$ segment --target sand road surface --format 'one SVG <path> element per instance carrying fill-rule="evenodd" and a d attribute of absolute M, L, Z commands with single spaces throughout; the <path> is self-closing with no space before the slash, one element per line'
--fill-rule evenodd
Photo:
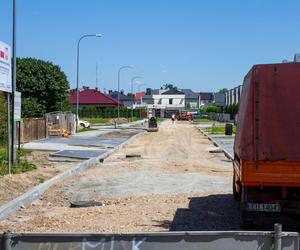
<path fill-rule="evenodd" d="M 181 230 L 234 230 L 239 229 L 239 212 L 238 205 L 233 199 L 231 194 L 232 170 L 231 162 L 221 153 L 212 154 L 207 151 L 214 146 L 196 128 L 188 123 L 171 124 L 170 122 L 163 122 L 160 127 L 158 132 L 148 133 L 136 139 L 110 156 L 96 167 L 64 180 L 51 187 L 40 200 L 19 211 L 0 224 L 0 231 L 9 230 L 13 232 L 134 232 Z M 102 206 L 75 208 L 70 208 L 70 202 L 94 200 L 102 203 Z"/>

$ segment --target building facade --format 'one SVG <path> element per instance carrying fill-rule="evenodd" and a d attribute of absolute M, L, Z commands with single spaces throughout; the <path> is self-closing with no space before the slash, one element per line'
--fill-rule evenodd
<path fill-rule="evenodd" d="M 122 89 L 119 94 L 119 100 L 125 107 L 130 108 L 132 106 L 132 102 L 134 102 L 134 100 L 128 96 L 124 94 L 124 92 Z M 109 90 L 108 95 L 113 98 L 113 99 L 117 101 L 118 99 L 118 91 L 115 91 Z"/>
<path fill-rule="evenodd" d="M 206 105 L 210 105 L 213 104 L 214 100 L 214 94 L 211 92 L 201 92 L 199 93 L 200 99 L 200 106 Z"/>
<path fill-rule="evenodd" d="M 242 90 L 243 86 L 241 85 L 240 85 L 236 87 L 227 91 L 225 94 L 225 105 L 228 106 L 235 104 L 239 104 L 241 98 Z"/>

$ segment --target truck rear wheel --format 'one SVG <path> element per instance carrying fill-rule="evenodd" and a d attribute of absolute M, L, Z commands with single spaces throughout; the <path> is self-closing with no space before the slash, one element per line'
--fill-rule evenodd
<path fill-rule="evenodd" d="M 241 193 L 240 188 L 237 188 L 238 183 L 237 185 L 236 180 L 236 175 L 234 170 L 233 177 L 233 194 L 234 200 L 239 201 L 241 200 Z"/>

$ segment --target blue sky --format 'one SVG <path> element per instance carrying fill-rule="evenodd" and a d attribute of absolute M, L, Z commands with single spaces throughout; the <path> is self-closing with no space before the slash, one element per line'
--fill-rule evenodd
<path fill-rule="evenodd" d="M 64 0 L 17 0 L 17 57 L 33 57 L 50 61 L 61 66 L 68 78 L 71 87 L 75 87 L 76 71 L 76 46 L 78 38 L 83 34 L 102 33 L 103 38 L 87 38 L 81 42 L 80 83 L 95 88 L 96 62 L 99 66 L 99 85 L 101 89 L 115 89 L 117 85 L 117 69 L 123 65 L 134 65 L 135 69 L 123 71 L 121 85 L 127 92 L 131 76 L 140 75 L 144 77 L 142 81 L 145 85 L 141 89 L 148 87 L 157 88 L 166 82 L 174 84 L 181 88 L 190 88 L 196 91 L 215 91 L 224 87 L 230 88 L 242 83 L 243 78 L 253 64 L 280 62 L 284 59 L 292 60 L 294 53 L 300 52 L 300 1 L 260 0 L 227 1 L 175 0 Z M 12 20 L 12 0 L 0 0 L 0 40 L 11 44 Z"/>

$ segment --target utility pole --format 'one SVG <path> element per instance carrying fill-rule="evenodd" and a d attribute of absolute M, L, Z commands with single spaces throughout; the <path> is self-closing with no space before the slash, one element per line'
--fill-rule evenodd
<path fill-rule="evenodd" d="M 96 91 L 98 88 L 98 63 L 96 63 Z"/>
<path fill-rule="evenodd" d="M 12 155 L 11 159 L 13 164 L 15 163 L 16 159 L 16 150 L 15 146 L 16 138 L 16 123 L 14 117 L 14 113 L 15 105 L 14 100 L 15 102 L 16 82 L 16 0 L 13 0 L 13 46 L 12 69 L 12 122 L 13 120 L 12 127 L 12 138 L 11 149 Z M 8 105 L 10 105 L 9 102 Z"/>
<path fill-rule="evenodd" d="M 136 76 L 132 78 L 131 81 L 131 95 L 132 93 L 131 102 L 131 123 L 133 120 L 133 108 L 134 100 L 133 87 L 134 81 L 137 79 L 144 78 L 141 76 Z"/>
<path fill-rule="evenodd" d="M 79 114 L 79 65 L 80 59 L 79 61 L 80 51 L 80 44 L 81 40 L 87 37 L 100 37 L 103 35 L 96 33 L 98 34 L 92 34 L 84 35 L 80 37 L 77 43 L 77 62 L 76 79 L 76 90 L 77 88 L 76 95 L 76 132 L 78 132 L 78 130 Z"/>
<path fill-rule="evenodd" d="M 133 66 L 129 66 L 125 65 L 127 66 L 121 66 L 118 71 L 118 87 L 117 102 L 118 100 L 117 109 L 117 117 L 119 122 L 120 114 L 120 104 L 119 106 L 120 98 L 120 76 L 121 70 L 125 69 L 126 68 L 133 68 Z"/>

